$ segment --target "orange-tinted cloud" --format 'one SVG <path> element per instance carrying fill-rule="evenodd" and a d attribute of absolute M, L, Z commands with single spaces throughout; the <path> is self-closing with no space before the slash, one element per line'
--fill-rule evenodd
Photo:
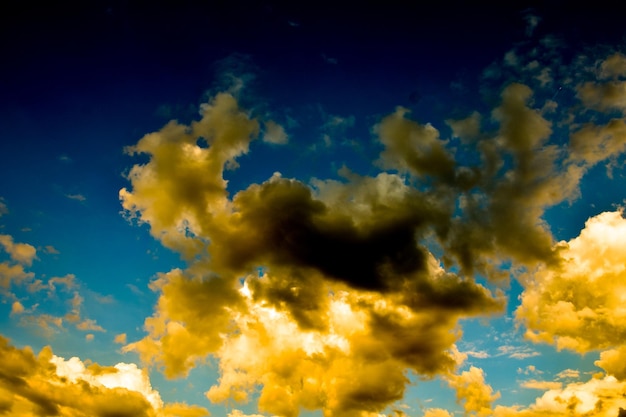
<path fill-rule="evenodd" d="M 162 273 L 150 286 L 159 296 L 153 315 L 145 320 L 146 337 L 126 345 L 123 350 L 138 352 L 144 362 L 158 366 L 169 377 L 183 376 L 210 358 L 217 359 L 221 378 L 205 394 L 214 403 L 247 402 L 257 390 L 259 411 L 294 417 L 303 409 L 322 410 L 328 415 L 362 416 L 379 412 L 403 398 L 410 372 L 426 378 L 444 375 L 469 414 L 490 415 L 496 396 L 478 367 L 456 374 L 460 318 L 502 312 L 502 292 L 489 290 L 474 280 L 478 273 L 499 284 L 509 275 L 498 268 L 505 262 L 534 272 L 525 278 L 522 305 L 516 314 L 534 341 L 550 341 L 581 352 L 615 345 L 618 337 L 602 334 L 601 330 L 621 330 L 616 314 L 606 321 L 607 311 L 584 306 L 597 294 L 604 302 L 613 297 L 600 288 L 586 299 L 576 288 L 589 284 L 587 265 L 587 231 L 579 243 L 557 244 L 543 216 L 547 208 L 577 198 L 580 180 L 590 166 L 623 152 L 619 121 L 602 126 L 588 125 L 575 129 L 569 145 L 550 144 L 553 128 L 544 110 L 535 108 L 532 89 L 515 82 L 505 87 L 489 119 L 474 112 L 466 119 L 448 121 L 454 137 L 446 140 L 434 126 L 413 121 L 402 107 L 372 128 L 383 147 L 378 163 L 386 172 L 364 177 L 342 168 L 339 180 L 317 179 L 307 183 L 277 174 L 230 195 L 223 172 L 233 169 L 259 133 L 259 123 L 242 110 L 233 96 L 221 93 L 203 107 L 201 119 L 186 126 L 173 121 L 158 131 L 145 136 L 128 152 L 146 154 L 148 161 L 130 169 L 130 186 L 119 193 L 128 217 L 147 223 L 153 236 L 188 260 L 187 268 Z M 475 152 L 476 160 L 469 164 L 456 156 L 453 141 L 459 138 Z M 561 389 L 541 381 L 527 382 L 527 387 Z M 609 354 L 602 361 L 613 372 L 620 372 Z M 516 408 L 500 408 L 500 413 L 517 412 Z M 576 305 L 570 294 L 585 300 Z"/>
<path fill-rule="evenodd" d="M 164 406 L 159 394 L 152 389 L 147 374 L 132 364 L 118 364 L 114 367 L 103 367 L 94 363 L 88 367 L 76 357 L 66 360 L 54 355 L 49 347 L 45 348 L 36 356 L 29 347 L 21 349 L 12 346 L 7 339 L 0 337 L 0 408 L 2 412 L 26 417 L 45 416 L 51 415 L 65 417 L 106 417 L 110 416 L 147 417 L 206 416 L 208 412 L 200 407 L 177 404 Z"/>
<path fill-rule="evenodd" d="M 603 213 L 589 219 L 578 237 L 557 245 L 562 262 L 556 266 L 541 266 L 535 271 L 526 275 L 523 281 L 525 289 L 521 296 L 521 304 L 516 313 L 516 318 L 527 328 L 526 336 L 534 342 L 554 343 L 559 349 L 569 349 L 583 353 L 596 349 L 603 349 L 622 345 L 626 331 L 626 315 L 623 308 L 626 286 L 621 278 L 626 268 L 626 255 L 623 249 L 626 245 L 626 222 L 621 211 Z"/>

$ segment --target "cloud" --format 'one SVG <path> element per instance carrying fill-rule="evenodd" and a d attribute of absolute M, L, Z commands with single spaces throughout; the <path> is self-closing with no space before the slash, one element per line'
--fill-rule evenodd
<path fill-rule="evenodd" d="M 626 149 L 626 125 L 623 119 L 613 119 L 604 125 L 598 125 L 591 123 L 586 124 L 572 134 L 570 138 L 570 155 L 569 157 L 572 161 L 581 162 L 590 167 L 610 157 L 623 153 Z"/>
<path fill-rule="evenodd" d="M 580 371 L 571 369 L 567 369 L 558 373 L 556 376 L 558 379 L 579 378 L 580 376 Z"/>
<path fill-rule="evenodd" d="M 471 414 L 481 416 L 490 416 L 492 413 L 492 403 L 501 396 L 499 392 L 494 393 L 492 387 L 485 383 L 483 370 L 472 366 L 470 369 L 459 374 L 448 377 L 448 382 L 451 387 L 456 390 L 457 402 L 462 403 L 466 414 Z"/>
<path fill-rule="evenodd" d="M 32 245 L 24 243 L 14 243 L 13 238 L 9 235 L 0 235 L 0 244 L 3 248 L 9 255 L 11 259 L 25 266 L 31 266 L 34 259 L 36 259 L 36 249 Z"/>
<path fill-rule="evenodd" d="M 624 341 L 622 336 L 626 330 L 626 323 L 623 312 L 623 297 L 626 291 L 621 279 L 626 267 L 626 259 L 623 249 L 626 245 L 626 222 L 621 211 L 603 213 L 589 219 L 578 237 L 558 244 L 559 252 L 562 261 L 556 266 L 541 266 L 535 271 L 526 275 L 523 280 L 524 290 L 520 297 L 521 304 L 516 311 L 516 319 L 527 328 L 526 337 L 535 342 L 553 343 L 560 349 L 568 349 L 583 353 L 596 349 L 602 349 L 621 345 Z"/>
<path fill-rule="evenodd" d="M 411 172 L 418 176 L 431 176 L 436 178 L 449 179 L 454 175 L 455 161 L 453 157 L 446 148 L 446 141 L 440 138 L 438 130 L 429 124 L 422 125 L 404 117 L 409 110 L 399 106 L 394 114 L 386 117 L 373 129 L 385 146 L 385 149 L 381 155 L 380 163 L 385 168 L 394 168 Z"/>
<path fill-rule="evenodd" d="M 66 194 L 65 196 L 70 199 L 82 202 L 86 201 L 87 199 L 84 195 L 80 194 Z"/>
<path fill-rule="evenodd" d="M 626 56 L 621 53 L 616 53 L 611 55 L 604 60 L 600 64 L 600 74 L 599 74 L 601 78 L 610 78 L 615 79 L 626 76 Z"/>
<path fill-rule="evenodd" d="M 512 407 L 500 406 L 495 407 L 492 415 L 496 417 L 530 417 L 566 415 L 575 417 L 590 416 L 618 416 L 621 408 L 626 407 L 626 400 L 623 396 L 623 392 L 626 387 L 623 383 L 610 376 L 591 378 L 588 382 L 571 383 L 564 386 L 550 388 L 539 397 L 527 408 L 516 406 Z"/>
<path fill-rule="evenodd" d="M 534 380 L 528 380 L 521 383 L 522 388 L 542 390 L 560 389 L 562 387 L 562 383 L 553 381 L 541 381 L 532 379 Z"/>
<path fill-rule="evenodd" d="M 524 16 L 524 20 L 525 20 L 527 25 L 525 30 L 526 36 L 531 36 L 541 20 L 541 18 L 540 17 L 529 12 L 527 12 Z"/>
<path fill-rule="evenodd" d="M 282 126 L 271 120 L 265 122 L 264 134 L 263 137 L 263 141 L 273 144 L 286 144 L 289 138 Z"/>
<path fill-rule="evenodd" d="M 571 144 L 550 143 L 555 127 L 535 102 L 534 93 L 527 85 L 512 83 L 504 87 L 492 112 L 448 121 L 453 137 L 447 138 L 432 124 L 413 121 L 404 107 L 384 117 L 371 129 L 382 148 L 376 166 L 383 171 L 367 177 L 342 168 L 337 179 L 314 179 L 307 183 L 279 174 L 229 195 L 224 172 L 238 167 L 238 159 L 259 136 L 259 122 L 243 109 L 232 94 L 221 93 L 202 106 L 201 118 L 186 125 L 173 121 L 127 148 L 129 155 L 144 154 L 146 162 L 134 165 L 128 175 L 130 185 L 119 193 L 127 218 L 149 226 L 151 235 L 183 256 L 187 267 L 162 273 L 149 285 L 158 297 L 153 314 L 144 321 L 146 336 L 123 346 L 123 352 L 136 351 L 144 363 L 156 366 L 169 378 L 185 376 L 194 368 L 215 359 L 221 377 L 205 391 L 208 399 L 215 403 L 256 401 L 260 412 L 295 417 L 301 409 L 320 410 L 329 415 L 365 415 L 379 412 L 403 399 L 411 373 L 423 378 L 443 377 L 455 390 L 467 413 L 490 415 L 498 393 L 494 393 L 478 367 L 457 373 L 463 355 L 455 347 L 461 334 L 460 319 L 499 313 L 505 308 L 502 291 L 493 289 L 521 270 L 524 290 L 516 317 L 533 341 L 556 339 L 558 346 L 584 351 L 614 346 L 618 336 L 603 335 L 600 328 L 573 328 L 570 321 L 550 320 L 557 315 L 569 318 L 562 304 L 579 289 L 556 279 L 571 268 L 586 269 L 572 280 L 587 284 L 590 274 L 577 243 L 556 243 L 544 216 L 546 209 L 577 198 L 580 180 L 590 166 L 623 151 L 602 131 L 589 133 L 608 150 L 600 152 L 584 145 L 585 129 L 614 129 L 610 126 L 573 128 Z M 539 354 L 527 347 L 502 346 L 500 353 L 519 360 Z M 470 147 L 474 158 L 458 158 L 458 141 Z M 609 300 L 619 281 L 614 278 L 601 299 Z M 591 318 L 581 301 L 581 322 Z M 486 286 L 477 283 L 476 276 L 486 277 Z M 510 269 L 500 270 L 503 262 L 510 263 Z"/>
<path fill-rule="evenodd" d="M 490 357 L 489 353 L 485 351 L 465 351 L 464 353 L 468 355 L 469 356 L 480 359 L 485 359 Z"/>
<path fill-rule="evenodd" d="M 425 410 L 424 415 L 423 417 L 452 417 L 453 415 L 448 411 L 443 409 L 437 408 L 430 408 Z"/>
<path fill-rule="evenodd" d="M 93 320 L 91 319 L 84 319 L 76 325 L 77 330 L 88 331 L 95 331 L 104 332 L 105 330 Z"/>
<path fill-rule="evenodd" d="M 617 348 L 608 350 L 600 353 L 600 359 L 594 362 L 596 366 L 603 368 L 608 374 L 613 376 L 620 381 L 626 381 L 626 346 L 621 345 Z"/>
<path fill-rule="evenodd" d="M 48 245 L 44 247 L 44 252 L 48 254 L 57 255 L 61 253 L 55 248 L 55 247 L 51 245 Z"/>
<path fill-rule="evenodd" d="M 76 278 L 74 274 L 68 274 L 61 277 L 53 277 L 48 280 L 47 285 L 51 292 L 55 292 L 59 285 L 63 286 L 65 291 L 77 288 Z"/>
<path fill-rule="evenodd" d="M 31 280 L 35 275 L 31 272 L 26 272 L 21 264 L 16 264 L 12 265 L 7 262 L 2 262 L 0 265 L 0 290 L 7 290 L 14 284 L 18 284 L 18 285 Z"/>
<path fill-rule="evenodd" d="M 11 315 L 17 315 L 23 313 L 25 310 L 24 306 L 18 301 L 14 301 L 11 307 Z"/>
<path fill-rule="evenodd" d="M 7 339 L 0 337 L 0 392 L 3 411 L 22 416 L 54 415 L 64 417 L 74 417 L 87 415 L 97 417 L 115 416 L 142 417 L 158 417 L 175 416 L 177 410 L 183 411 L 178 415 L 195 416 L 206 416 L 209 412 L 196 406 L 189 406 L 182 404 L 164 405 L 158 392 L 153 389 L 146 373 L 133 364 L 119 363 L 112 367 L 104 367 L 94 362 L 88 366 L 76 357 L 66 360 L 53 354 L 50 348 L 46 347 L 36 356 L 29 347 L 21 349 L 12 346 Z"/>

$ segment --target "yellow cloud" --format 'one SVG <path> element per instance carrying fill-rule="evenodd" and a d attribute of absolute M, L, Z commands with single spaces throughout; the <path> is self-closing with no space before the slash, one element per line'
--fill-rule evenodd
<path fill-rule="evenodd" d="M 25 310 L 24 306 L 18 301 L 14 301 L 11 308 L 11 315 L 15 315 L 23 313 Z"/>
<path fill-rule="evenodd" d="M 456 136 L 475 145 L 480 164 L 463 166 L 455 157 L 453 149 L 434 126 L 410 120 L 404 108 L 384 118 L 373 128 L 384 146 L 379 163 L 388 171 L 369 178 L 341 169 L 341 180 L 313 180 L 310 184 L 276 175 L 229 196 L 223 171 L 237 167 L 236 158 L 248 152 L 249 143 L 258 136 L 259 127 L 229 94 L 220 94 L 203 107 L 202 119 L 185 126 L 173 121 L 127 150 L 148 155 L 147 163 L 133 166 L 128 176 L 132 186 L 119 192 L 127 216 L 149 224 L 152 235 L 187 259 L 188 267 L 161 274 L 149 287 L 159 295 L 153 315 L 145 320 L 146 337 L 125 345 L 123 351 L 136 351 L 145 363 L 156 365 L 169 378 L 183 376 L 212 357 L 217 360 L 221 377 L 205 394 L 215 403 L 250 401 L 250 393 L 257 389 L 259 411 L 293 417 L 303 408 L 335 415 L 361 415 L 377 413 L 403 397 L 410 371 L 426 378 L 444 374 L 468 412 L 489 415 L 495 395 L 477 367 L 457 375 L 453 374 L 463 355 L 454 346 L 460 335 L 459 318 L 502 312 L 504 298 L 473 281 L 476 273 L 501 281 L 509 273 L 497 270 L 501 261 L 510 260 L 515 267 L 538 268 L 537 281 L 576 262 L 564 256 L 578 250 L 556 245 L 543 216 L 545 209 L 577 196 L 579 182 L 589 165 L 622 151 L 607 142 L 607 152 L 593 153 L 575 136 L 572 141 L 573 158 L 564 157 L 567 147 L 547 144 L 553 126 L 533 104 L 533 90 L 519 83 L 506 86 L 491 118 L 498 128 L 484 132 L 478 113 L 450 124 Z M 549 283 L 533 284 L 529 277 L 518 316 L 533 333 L 538 326 L 557 326 L 541 332 L 559 332 L 557 320 L 526 318 L 550 308 L 567 320 L 563 304 L 553 306 L 541 298 Z M 441 261 L 426 247 L 434 241 L 444 252 Z M 520 359 L 537 354 L 527 351 L 511 353 Z M 544 304 L 532 310 L 534 296 Z M 605 138 L 605 132 L 591 132 L 598 137 Z"/>
<path fill-rule="evenodd" d="M 453 415 L 448 411 L 443 409 L 437 408 L 430 408 L 425 410 L 423 417 L 452 417 Z"/>
<path fill-rule="evenodd" d="M 595 365 L 601 367 L 609 374 L 621 381 L 626 381 L 626 346 L 623 345 L 600 353 L 600 359 L 595 362 Z"/>
<path fill-rule="evenodd" d="M 586 124 L 576 131 L 570 137 L 570 159 L 574 161 L 579 161 L 591 166 L 610 157 L 617 155 L 626 151 L 626 125 L 623 119 L 613 119 L 605 125 Z"/>
<path fill-rule="evenodd" d="M 570 349 L 581 353 L 621 345 L 626 328 L 626 310 L 623 305 L 626 298 L 626 286 L 621 278 L 626 270 L 626 254 L 623 249 L 626 245 L 626 222 L 621 211 L 603 213 L 588 220 L 580 235 L 568 242 L 562 242 L 557 246 L 562 260 L 558 266 L 542 266 L 523 279 L 524 291 L 520 298 L 521 304 L 516 311 L 516 319 L 527 327 L 526 336 L 534 342 L 555 343 L 559 349 Z"/>
<path fill-rule="evenodd" d="M 440 138 L 438 130 L 430 124 L 421 125 L 404 117 L 409 111 L 399 106 L 395 113 L 384 118 L 374 129 L 375 133 L 379 136 L 381 142 L 385 145 L 385 149 L 381 155 L 380 162 L 383 167 L 389 167 L 411 172 L 419 176 L 430 176 L 450 181 L 454 175 L 455 161 L 453 157 L 446 148 L 446 141 Z"/>
<path fill-rule="evenodd" d="M 230 94 L 220 94 L 202 108 L 202 119 L 187 126 L 172 121 L 160 131 L 145 136 L 134 146 L 127 148 L 129 154 L 143 153 L 151 157 L 150 163 L 143 165 L 135 165 L 128 175 L 134 190 L 121 189 L 120 196 L 123 207 L 132 215 L 138 215 L 140 220 L 150 224 L 152 235 L 168 247 L 177 250 L 188 258 L 197 255 L 205 245 L 193 236 L 208 234 L 212 218 L 226 208 L 226 182 L 223 178 L 223 170 L 237 167 L 235 158 L 247 152 L 250 141 L 258 135 L 258 122 L 249 119 L 246 113 L 238 108 L 236 100 Z"/>
<path fill-rule="evenodd" d="M 556 387 L 549 389 L 539 397 L 528 408 L 499 406 L 495 408 L 492 415 L 496 417 L 522 417 L 561 416 L 566 415 L 574 417 L 614 417 L 620 415 L 620 409 L 626 406 L 626 399 L 622 396 L 626 385 L 622 382 L 618 382 L 614 377 L 605 376 L 601 378 L 593 378 L 586 382 L 571 383 L 563 387 Z"/>
<path fill-rule="evenodd" d="M 54 355 L 49 347 L 44 348 L 36 357 L 29 347 L 21 349 L 11 346 L 7 339 L 0 337 L 0 383 L 0 398 L 3 412 L 7 412 L 11 415 L 29 416 L 52 415 L 63 417 L 104 417 L 109 416 L 160 417 L 189 416 L 205 416 L 209 413 L 200 407 L 181 404 L 164 405 L 158 392 L 153 390 L 147 374 L 132 364 L 121 363 L 105 369 L 96 364 L 86 367 L 82 361 L 76 357 L 66 360 Z"/>
<path fill-rule="evenodd" d="M 492 403 L 501 396 L 499 392 L 494 393 L 490 385 L 486 384 L 484 378 L 484 373 L 482 369 L 472 366 L 468 371 L 464 371 L 457 375 L 452 375 L 448 377 L 448 382 L 451 387 L 456 390 L 457 401 L 463 404 L 466 414 L 473 413 L 478 416 L 492 416 Z"/>
<path fill-rule="evenodd" d="M 32 279 L 35 275 L 31 272 L 26 272 L 21 264 L 11 264 L 7 262 L 2 262 L 0 265 L 0 289 L 8 290 L 12 284 L 20 284 L 27 281 Z"/>
<path fill-rule="evenodd" d="M 560 389 L 562 387 L 562 383 L 553 381 L 541 381 L 532 379 L 534 380 L 528 380 L 521 383 L 522 388 L 542 390 Z"/>
<path fill-rule="evenodd" d="M 0 235 L 0 244 L 13 260 L 21 264 L 27 266 L 31 266 L 32 262 L 36 257 L 36 249 L 32 245 L 23 243 L 14 243 L 13 238 L 9 235 Z"/>
<path fill-rule="evenodd" d="M 626 56 L 621 53 L 616 53 L 607 57 L 600 65 L 600 77 L 605 78 L 615 78 L 626 75 Z"/>
<path fill-rule="evenodd" d="M 578 95 L 582 102 L 588 107 L 602 111 L 619 110 L 626 110 L 626 82 L 622 81 L 608 81 L 603 83 L 591 82 L 587 82 L 578 87 Z"/>

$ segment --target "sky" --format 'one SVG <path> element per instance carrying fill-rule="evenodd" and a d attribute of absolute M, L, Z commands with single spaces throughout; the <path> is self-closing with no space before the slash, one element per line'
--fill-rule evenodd
<path fill-rule="evenodd" d="M 626 33 L 621 12 L 609 3 L 577 4 L 562 1 L 486 3 L 478 2 L 392 2 L 348 7 L 339 3 L 246 1 L 95 1 L 78 4 L 15 2 L 0 13 L 1 46 L 0 93 L 0 415 L 26 417 L 272 417 L 626 416 L 626 157 Z"/>

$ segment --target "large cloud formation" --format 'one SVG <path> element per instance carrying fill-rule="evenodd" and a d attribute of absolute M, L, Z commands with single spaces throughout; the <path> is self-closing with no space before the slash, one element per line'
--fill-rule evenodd
<path fill-rule="evenodd" d="M 36 356 L 29 347 L 21 349 L 11 345 L 7 339 L 0 337 L 0 414 L 27 417 L 57 416 L 68 417 L 108 417 L 113 416 L 126 417 L 200 417 L 208 415 L 208 411 L 200 407 L 187 405 L 182 403 L 164 404 L 158 392 L 154 391 L 146 374 L 135 365 L 121 363 L 109 368 L 93 362 L 88 366 L 77 358 L 66 360 L 53 354 L 50 348 L 46 347 Z"/>
<path fill-rule="evenodd" d="M 528 271 L 518 317 L 533 341 L 555 341 L 559 346 L 582 351 L 616 346 L 623 340 L 617 262 L 604 262 L 620 256 L 623 239 L 603 240 L 611 230 L 619 237 L 623 220 L 619 213 L 606 213 L 591 221 L 580 237 L 567 244 L 556 244 L 543 216 L 547 208 L 578 197 L 580 179 L 591 166 L 624 152 L 623 120 L 583 125 L 573 130 L 569 144 L 551 143 L 554 126 L 535 105 L 532 88 L 520 83 L 507 84 L 489 117 L 476 112 L 464 119 L 447 121 L 453 135 L 446 140 L 434 126 L 411 120 L 407 109 L 399 108 L 372 128 L 382 148 L 377 164 L 383 171 L 372 177 L 341 169 L 341 180 L 313 180 L 309 183 L 275 174 L 266 181 L 229 194 L 225 170 L 238 168 L 237 158 L 248 152 L 252 141 L 258 139 L 260 122 L 249 115 L 231 94 L 220 93 L 202 107 L 200 120 L 184 126 L 174 120 L 127 149 L 128 153 L 147 155 L 147 162 L 135 165 L 127 175 L 132 187 L 120 190 L 120 199 L 128 217 L 148 224 L 152 235 L 187 259 L 189 267 L 161 274 L 150 286 L 160 294 L 153 316 L 145 320 L 146 338 L 126 345 L 125 350 L 138 352 L 146 363 L 156 364 L 170 377 L 182 376 L 211 356 L 218 360 L 221 377 L 205 394 L 212 402 L 247 401 L 257 391 L 259 411 L 293 417 L 302 409 L 321 410 L 328 416 L 361 416 L 379 412 L 403 397 L 411 371 L 424 379 L 444 374 L 468 412 L 488 415 L 497 396 L 484 382 L 484 374 L 477 367 L 456 375 L 457 355 L 455 345 L 461 334 L 458 319 L 502 312 L 504 296 L 496 287 L 507 276 L 499 268 L 505 261 Z M 621 101 L 608 92 L 623 69 L 619 56 L 610 56 L 601 67 L 607 78 L 577 86 L 581 102 L 596 110 L 621 109 Z M 610 373 L 622 375 L 613 350 L 600 359 Z M 455 153 L 459 143 L 468 149 L 472 157 L 459 158 Z M 488 279 L 490 290 L 476 281 L 479 275 Z M 567 318 L 563 323 L 548 319 L 556 315 Z M 590 257 L 602 248 L 605 258 Z M 432 409 L 430 415 L 446 413 Z"/>

